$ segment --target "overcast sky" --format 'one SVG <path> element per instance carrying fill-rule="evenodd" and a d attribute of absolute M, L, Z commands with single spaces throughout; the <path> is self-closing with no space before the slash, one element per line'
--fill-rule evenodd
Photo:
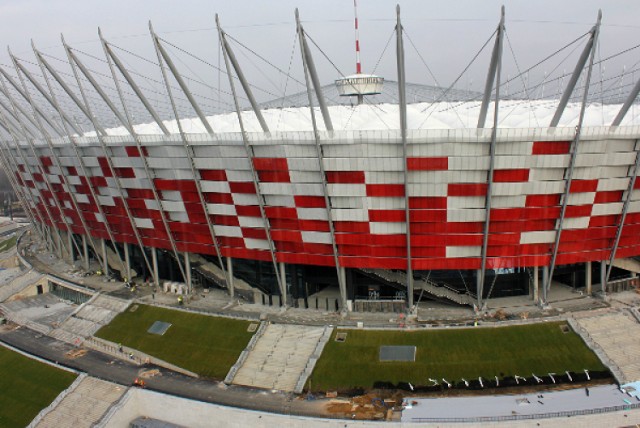
<path fill-rule="evenodd" d="M 60 46 L 60 33 L 64 33 L 67 43 L 82 51 L 102 55 L 96 31 L 99 25 L 110 42 L 153 59 L 154 54 L 148 34 L 147 22 L 151 20 L 157 32 L 164 38 L 212 63 L 218 63 L 214 15 L 218 13 L 227 32 L 283 69 L 288 67 L 295 37 L 294 10 L 298 6 L 306 30 L 344 74 L 354 73 L 353 0 L 294 1 L 290 0 L 255 1 L 147 0 L 0 0 L 0 40 L 19 57 L 33 59 L 29 43 L 32 38 L 41 50 L 59 57 L 63 56 Z M 640 2 L 633 0 L 608 1 L 600 0 L 517 0 L 506 2 L 506 24 L 509 44 L 505 45 L 505 74 L 515 73 L 515 60 L 522 70 L 589 30 L 595 21 L 599 7 L 603 12 L 600 57 L 640 44 Z M 432 84 L 434 80 L 423 63 L 423 58 L 441 85 L 450 84 L 490 36 L 498 24 L 501 2 L 490 0 L 435 1 L 408 0 L 400 2 L 403 25 L 410 40 L 405 40 L 408 81 Z M 383 50 L 393 32 L 396 2 L 359 0 L 359 9 L 363 69 L 369 73 L 380 59 L 376 73 L 395 80 L 395 46 L 393 41 L 383 56 Z M 477 89 L 482 86 L 490 54 L 490 44 L 461 83 Z M 316 58 L 322 82 L 329 83 L 339 75 L 317 50 Z M 262 71 L 244 62 L 249 79 L 262 82 Z M 632 67 L 640 57 L 637 50 L 614 65 Z M 4 48 L 0 54 L 0 63 L 8 64 L 8 57 Z M 575 61 L 566 61 L 560 68 L 571 70 Z M 299 62 L 297 49 L 294 63 Z"/>

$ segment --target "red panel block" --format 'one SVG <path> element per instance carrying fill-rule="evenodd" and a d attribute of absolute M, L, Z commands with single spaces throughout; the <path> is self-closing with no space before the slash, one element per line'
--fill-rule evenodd
<path fill-rule="evenodd" d="M 129 198 L 140 199 L 154 199 L 154 195 L 151 189 L 126 189 Z"/>
<path fill-rule="evenodd" d="M 226 171 L 224 170 L 199 170 L 200 176 L 202 180 L 213 181 L 227 181 Z"/>
<path fill-rule="evenodd" d="M 407 158 L 407 169 L 410 171 L 427 171 L 448 170 L 448 157 L 413 157 L 411 158 Z"/>
<path fill-rule="evenodd" d="M 618 225 L 619 221 L 619 215 L 604 215 L 602 216 L 593 216 L 590 218 L 589 227 L 593 227 L 612 226 Z"/>
<path fill-rule="evenodd" d="M 241 228 L 243 236 L 247 238 L 260 239 L 267 240 L 267 238 L 266 231 L 262 228 Z"/>
<path fill-rule="evenodd" d="M 365 184 L 365 173 L 362 171 L 327 171 L 326 174 L 326 178 L 328 183 L 337 184 Z"/>
<path fill-rule="evenodd" d="M 502 170 L 494 170 L 493 182 L 528 182 L 529 178 L 529 169 L 506 169 Z"/>
<path fill-rule="evenodd" d="M 570 188 L 570 193 L 591 192 L 596 192 L 598 184 L 597 178 L 592 180 L 572 180 Z"/>
<path fill-rule="evenodd" d="M 287 158 L 253 158 L 254 168 L 258 171 L 288 171 Z"/>
<path fill-rule="evenodd" d="M 448 186 L 448 196 L 457 196 L 461 197 L 470 196 L 485 196 L 487 191 L 487 183 L 449 183 Z"/>
<path fill-rule="evenodd" d="M 404 190 L 404 184 L 366 184 L 366 192 L 367 196 L 372 197 L 403 197 L 405 193 Z"/>
<path fill-rule="evenodd" d="M 218 193 L 213 192 L 209 193 L 204 193 L 203 195 L 206 202 L 216 204 L 220 204 L 233 205 L 234 203 L 231 193 Z"/>
<path fill-rule="evenodd" d="M 295 230 L 299 230 L 300 226 L 298 220 L 294 218 L 293 219 L 289 218 L 270 218 L 269 221 L 271 228 L 276 229 Z"/>
<path fill-rule="evenodd" d="M 128 156 L 131 157 L 141 157 L 141 154 L 137 146 L 125 146 L 125 150 Z"/>
<path fill-rule="evenodd" d="M 253 182 L 229 182 L 231 193 L 246 194 L 255 194 L 256 192 L 255 186 Z"/>
<path fill-rule="evenodd" d="M 602 203 L 621 202 L 623 193 L 622 191 L 598 191 L 595 196 L 594 203 Z"/>
<path fill-rule="evenodd" d="M 325 208 L 326 206 L 324 197 L 320 196 L 312 196 L 294 195 L 294 199 L 296 207 L 305 208 Z"/>
<path fill-rule="evenodd" d="M 290 176 L 288 171 L 258 171 L 257 173 L 260 182 L 277 182 L 288 183 L 291 181 Z"/>
<path fill-rule="evenodd" d="M 447 209 L 447 197 L 409 197 L 409 205 L 410 209 Z"/>
<path fill-rule="evenodd" d="M 340 232 L 363 233 L 369 233 L 369 226 L 368 222 L 363 222 L 341 221 L 334 221 L 334 227 L 336 232 Z"/>
<path fill-rule="evenodd" d="M 436 210 L 434 209 L 432 210 L 410 210 L 409 213 L 411 223 L 442 223 L 447 221 L 447 209 L 440 209 Z"/>
<path fill-rule="evenodd" d="M 592 207 L 593 205 L 589 204 L 587 205 L 571 206 L 567 206 L 565 214 L 565 217 L 573 218 L 574 217 L 586 217 L 591 215 Z"/>
<path fill-rule="evenodd" d="M 276 218 L 293 219 L 297 218 L 297 212 L 295 208 L 285 207 L 272 207 L 268 206 L 264 208 L 265 214 L 268 218 Z"/>
<path fill-rule="evenodd" d="M 560 154 L 565 154 L 569 153 L 571 142 L 569 141 L 539 141 L 533 143 L 532 154 L 535 155 Z"/>
<path fill-rule="evenodd" d="M 302 242 L 302 237 L 300 232 L 298 231 L 272 229 L 270 232 L 272 240 L 277 241 L 281 241 Z"/>
<path fill-rule="evenodd" d="M 405 210 L 377 210 L 369 209 L 369 217 L 370 221 L 375 222 L 405 222 Z"/>
<path fill-rule="evenodd" d="M 301 231 L 316 231 L 329 232 L 330 230 L 328 222 L 323 220 L 303 220 L 301 219 L 297 222 L 299 223 L 299 227 Z"/>
<path fill-rule="evenodd" d="M 213 224 L 217 225 L 234 226 L 239 226 L 239 221 L 237 217 L 238 216 L 224 215 L 210 215 Z"/>
<path fill-rule="evenodd" d="M 560 199 L 561 195 L 557 194 L 549 194 L 547 195 L 544 194 L 540 195 L 527 195 L 526 200 L 526 207 L 549 207 L 556 206 L 560 205 Z"/>
<path fill-rule="evenodd" d="M 102 171 L 104 177 L 111 177 L 113 176 L 109 167 L 109 163 L 105 157 L 98 157 L 97 159 Z"/>
<path fill-rule="evenodd" d="M 260 207 L 258 206 L 242 206 L 238 205 L 237 207 L 236 205 L 236 211 L 238 216 L 255 217 L 261 217 Z"/>

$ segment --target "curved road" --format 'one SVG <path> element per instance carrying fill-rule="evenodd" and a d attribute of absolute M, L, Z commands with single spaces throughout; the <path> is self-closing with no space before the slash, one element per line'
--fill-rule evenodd
<path fill-rule="evenodd" d="M 132 385 L 133 381 L 142 370 L 159 369 L 163 375 L 144 380 L 148 389 L 181 397 L 233 407 L 237 407 L 287 415 L 291 414 L 305 416 L 332 417 L 324 411 L 321 402 L 316 401 L 296 400 L 295 395 L 279 392 L 273 392 L 225 384 L 204 379 L 196 379 L 152 365 L 138 366 L 92 350 L 78 358 L 70 358 L 65 354 L 76 347 L 23 327 L 13 329 L 4 327 L 0 329 L 0 341 L 19 349 L 25 352 L 79 371 L 84 372 L 91 376 L 128 386 Z"/>

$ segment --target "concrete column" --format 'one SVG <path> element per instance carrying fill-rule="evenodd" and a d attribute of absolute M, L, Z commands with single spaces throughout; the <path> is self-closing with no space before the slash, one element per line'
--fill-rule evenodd
<path fill-rule="evenodd" d="M 592 263 L 590 262 L 586 262 L 585 267 L 585 292 L 588 296 L 592 294 Z"/>
<path fill-rule="evenodd" d="M 192 280 L 191 273 L 191 269 L 189 253 L 185 251 L 184 256 L 184 266 L 186 278 L 185 279 L 187 286 L 187 288 L 190 294 L 193 292 Z"/>
<path fill-rule="evenodd" d="M 126 274 L 128 280 L 131 281 L 131 272 L 130 261 L 129 244 L 128 243 L 124 243 L 124 254 L 125 258 Z"/>
<path fill-rule="evenodd" d="M 607 271 L 606 265 L 606 261 L 603 260 L 601 263 L 600 275 L 601 279 L 601 289 L 603 296 L 606 294 L 606 269 Z"/>
<path fill-rule="evenodd" d="M 288 285 L 286 281 L 285 270 L 285 263 L 283 262 L 279 262 L 278 265 L 279 269 L 279 273 L 284 290 L 281 290 L 282 296 L 282 303 L 283 307 L 287 307 L 288 303 Z"/>
<path fill-rule="evenodd" d="M 69 262 L 72 266 L 74 263 L 74 246 L 72 240 L 73 240 L 73 236 L 72 232 L 68 231 L 66 233 L 67 241 L 69 252 L 68 256 L 69 258 Z"/>
<path fill-rule="evenodd" d="M 108 263 L 107 250 L 106 241 L 103 239 L 101 239 L 101 249 L 103 256 L 103 273 L 106 277 L 109 273 L 109 268 Z"/>
<path fill-rule="evenodd" d="M 341 290 L 341 300 L 342 302 L 346 302 L 346 307 L 341 308 L 341 310 L 353 311 L 352 310 L 352 304 L 349 303 L 347 293 L 346 271 L 345 267 L 341 266 L 339 269 L 339 273 L 340 277 L 339 280 L 344 284 L 345 284 L 344 290 Z"/>
<path fill-rule="evenodd" d="M 153 275 L 156 287 L 157 286 L 159 286 L 159 279 L 158 266 L 157 249 L 155 248 L 151 248 L 152 260 L 152 266 L 154 275 Z"/>
<path fill-rule="evenodd" d="M 542 302 L 544 304 L 548 304 L 548 291 L 545 284 L 549 284 L 549 289 L 550 287 L 550 283 L 551 279 L 549 277 L 549 267 L 545 265 L 544 267 L 543 265 L 543 285 L 542 289 L 543 293 Z"/>
<path fill-rule="evenodd" d="M 89 259 L 89 255 L 87 239 L 85 235 L 82 235 L 82 240 L 83 254 L 85 265 L 85 269 L 87 272 L 90 268 Z"/>
<path fill-rule="evenodd" d="M 534 302 L 539 303 L 539 278 L 538 271 L 539 271 L 538 267 L 534 267 L 533 270 L 533 287 L 532 298 Z"/>
<path fill-rule="evenodd" d="M 233 267 L 232 258 L 227 256 L 226 261 L 227 267 L 228 281 L 227 279 L 228 285 L 227 283 L 228 290 L 230 297 L 234 297 L 234 284 Z"/>

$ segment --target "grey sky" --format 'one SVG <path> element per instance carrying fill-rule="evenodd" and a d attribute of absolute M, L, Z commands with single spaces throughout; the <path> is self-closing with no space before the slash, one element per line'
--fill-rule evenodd
<path fill-rule="evenodd" d="M 19 57 L 31 60 L 30 39 L 43 51 L 62 58 L 59 35 L 63 32 L 68 43 L 77 49 L 102 56 L 96 32 L 99 25 L 110 42 L 153 59 L 154 55 L 147 28 L 150 19 L 161 36 L 215 64 L 217 60 L 217 35 L 214 29 L 214 14 L 219 12 L 224 29 L 229 33 L 283 69 L 287 69 L 295 38 L 294 8 L 298 7 L 307 31 L 344 74 L 354 73 L 353 11 L 352 0 L 295 1 L 291 0 L 253 1 L 244 0 L 222 1 L 111 0 L 107 1 L 67 0 L 3 0 L 0 4 L 0 40 Z M 494 30 L 499 19 L 500 4 L 506 3 L 506 23 L 509 40 L 521 68 L 525 68 L 589 30 L 595 21 L 598 9 L 604 10 L 600 53 L 602 57 L 640 43 L 640 2 L 629 0 L 512 1 L 504 2 L 489 0 L 434 1 L 400 0 L 404 29 L 440 83 L 447 86 L 457 76 Z M 396 2 L 359 0 L 363 68 L 366 73 L 372 70 L 393 31 Z M 405 41 L 408 81 L 431 84 L 433 80 L 409 41 Z M 462 81 L 461 86 L 478 88 L 482 86 L 490 53 L 490 45 Z M 395 47 L 392 41 L 376 72 L 390 79 L 395 79 Z M 322 83 L 329 83 L 338 76 L 329 63 L 315 51 Z M 266 85 L 259 67 L 251 66 L 243 56 L 248 78 Z M 611 67 L 631 68 L 640 57 L 636 51 Z M 516 73 L 515 60 L 509 51 L 505 52 L 505 74 Z M 8 64 L 8 57 L 4 48 L 0 53 L 0 63 Z M 573 61 L 568 61 L 560 66 L 567 70 L 573 69 Z M 293 66 L 292 70 L 298 79 L 304 78 Z M 294 64 L 299 62 L 299 51 L 295 50 Z"/>

